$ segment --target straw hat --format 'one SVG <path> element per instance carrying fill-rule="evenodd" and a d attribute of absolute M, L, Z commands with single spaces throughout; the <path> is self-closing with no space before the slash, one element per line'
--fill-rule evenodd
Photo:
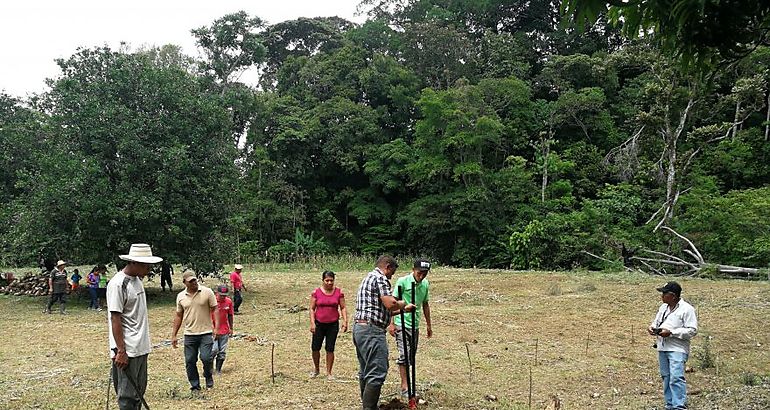
<path fill-rule="evenodd" d="M 132 244 L 129 251 L 128 255 L 119 255 L 120 259 L 127 261 L 134 262 L 149 264 L 153 264 L 161 262 L 163 259 L 157 256 L 153 256 L 152 251 L 150 245 L 146 244 Z"/>
<path fill-rule="evenodd" d="M 242 270 L 243 268 L 244 267 L 240 264 L 235 264 L 234 267 L 235 270 Z"/>
<path fill-rule="evenodd" d="M 55 266 L 57 267 L 68 264 L 63 260 L 58 260 Z"/>

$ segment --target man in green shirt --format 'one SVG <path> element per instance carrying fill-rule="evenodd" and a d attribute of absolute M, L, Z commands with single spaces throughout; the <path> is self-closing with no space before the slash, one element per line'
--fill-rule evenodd
<path fill-rule="evenodd" d="M 398 363 L 401 382 L 401 396 L 408 399 L 408 390 L 406 376 L 405 358 L 402 331 L 406 331 L 407 339 L 411 340 L 413 327 L 414 331 L 414 346 L 409 353 L 409 364 L 414 362 L 419 336 L 419 327 L 420 319 L 424 312 L 427 329 L 427 337 L 432 338 L 432 331 L 429 301 L 429 283 L 426 278 L 431 266 L 429 260 L 419 258 L 414 262 L 412 273 L 406 276 L 399 278 L 394 289 L 394 296 L 416 306 L 414 327 L 412 325 L 412 314 L 405 314 L 405 326 L 403 326 L 400 315 L 393 315 L 388 329 L 390 334 L 395 337 L 399 354 Z M 415 295 L 412 294 L 412 284 L 415 285 Z"/>

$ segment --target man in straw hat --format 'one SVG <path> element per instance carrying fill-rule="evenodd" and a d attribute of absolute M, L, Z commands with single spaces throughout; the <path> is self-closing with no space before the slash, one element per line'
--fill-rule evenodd
<path fill-rule="evenodd" d="M 65 315 L 66 294 L 68 286 L 68 275 L 65 269 L 66 262 L 60 259 L 53 270 L 51 270 L 48 281 L 50 297 L 48 304 L 44 312 L 50 314 L 53 304 L 58 300 L 60 304 L 60 313 Z"/>
<path fill-rule="evenodd" d="M 120 409 L 139 409 L 147 386 L 147 359 L 151 349 L 147 305 L 142 279 L 150 272 L 151 265 L 162 261 L 162 258 L 153 255 L 150 245 L 145 244 L 132 244 L 127 255 L 120 255 L 119 258 L 129 263 L 111 279 L 107 286 L 106 296 L 108 312 L 109 342 L 110 354 L 113 360 L 112 377 Z"/>
<path fill-rule="evenodd" d="M 215 332 L 220 328 L 219 317 L 215 313 L 217 306 L 217 300 L 213 292 L 209 287 L 199 286 L 195 272 L 188 270 L 183 275 L 183 283 L 185 287 L 176 297 L 176 312 L 173 323 L 172 336 L 172 347 L 177 349 L 177 333 L 184 322 L 184 351 L 186 372 L 191 391 L 201 391 L 200 379 L 197 364 L 198 356 L 203 364 L 203 372 L 207 388 L 213 388 L 214 382 L 212 370 L 213 364 L 213 348 L 214 340 L 218 337 Z M 215 321 L 211 322 L 214 315 Z"/>

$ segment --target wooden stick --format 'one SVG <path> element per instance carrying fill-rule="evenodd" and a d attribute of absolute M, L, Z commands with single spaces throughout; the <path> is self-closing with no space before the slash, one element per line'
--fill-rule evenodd
<path fill-rule="evenodd" d="M 587 334 L 586 343 L 585 352 L 586 356 L 588 355 L 588 351 L 590 339 L 590 333 Z"/>
<path fill-rule="evenodd" d="M 273 342 L 271 346 L 271 374 L 272 384 L 275 384 L 275 380 L 274 363 L 274 357 L 275 343 Z"/>
<path fill-rule="evenodd" d="M 532 407 L 532 391 L 533 385 L 532 372 L 532 368 L 530 365 L 529 370 L 529 387 L 528 404 L 528 408 L 531 409 Z"/>
<path fill-rule="evenodd" d="M 538 364 L 538 343 L 539 339 L 537 338 L 536 337 L 535 350 L 534 363 L 536 367 Z"/>
<path fill-rule="evenodd" d="M 469 364 L 469 381 L 473 382 L 472 381 L 473 379 L 472 376 L 472 367 L 469 349 L 469 343 L 466 342 L 465 344 L 467 356 Z"/>

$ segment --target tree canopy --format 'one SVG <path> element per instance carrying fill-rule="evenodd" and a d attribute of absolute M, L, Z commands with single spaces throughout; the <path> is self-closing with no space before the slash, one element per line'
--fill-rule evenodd
<path fill-rule="evenodd" d="M 770 52 L 759 34 L 767 21 L 764 3 L 730 2 L 616 2 L 566 1 L 563 6 L 582 31 L 567 23 L 556 4 L 546 1 L 382 1 L 362 2 L 371 19 L 359 25 L 339 18 L 302 18 L 270 25 L 244 11 L 224 16 L 191 31 L 203 53 L 200 58 L 184 56 L 175 45 L 139 50 L 83 49 L 58 62 L 62 73 L 50 81 L 50 91 L 25 100 L 0 94 L 0 257 L 5 264 L 27 264 L 41 256 L 84 261 L 109 261 L 136 241 L 145 241 L 174 262 L 211 272 L 233 261 L 300 258 L 320 253 L 423 255 L 452 266 L 530 269 L 604 268 L 636 252 L 673 252 L 689 250 L 669 232 L 680 233 L 711 258 L 730 264 L 762 268 L 770 264 L 770 227 L 764 219 L 770 172 L 764 165 L 770 154 Z M 711 81 L 683 67 L 678 55 L 711 64 Z M 722 35 L 709 25 L 716 15 L 736 24 L 742 29 Z M 241 83 L 238 73 L 251 68 L 260 72 L 259 85 Z"/>

